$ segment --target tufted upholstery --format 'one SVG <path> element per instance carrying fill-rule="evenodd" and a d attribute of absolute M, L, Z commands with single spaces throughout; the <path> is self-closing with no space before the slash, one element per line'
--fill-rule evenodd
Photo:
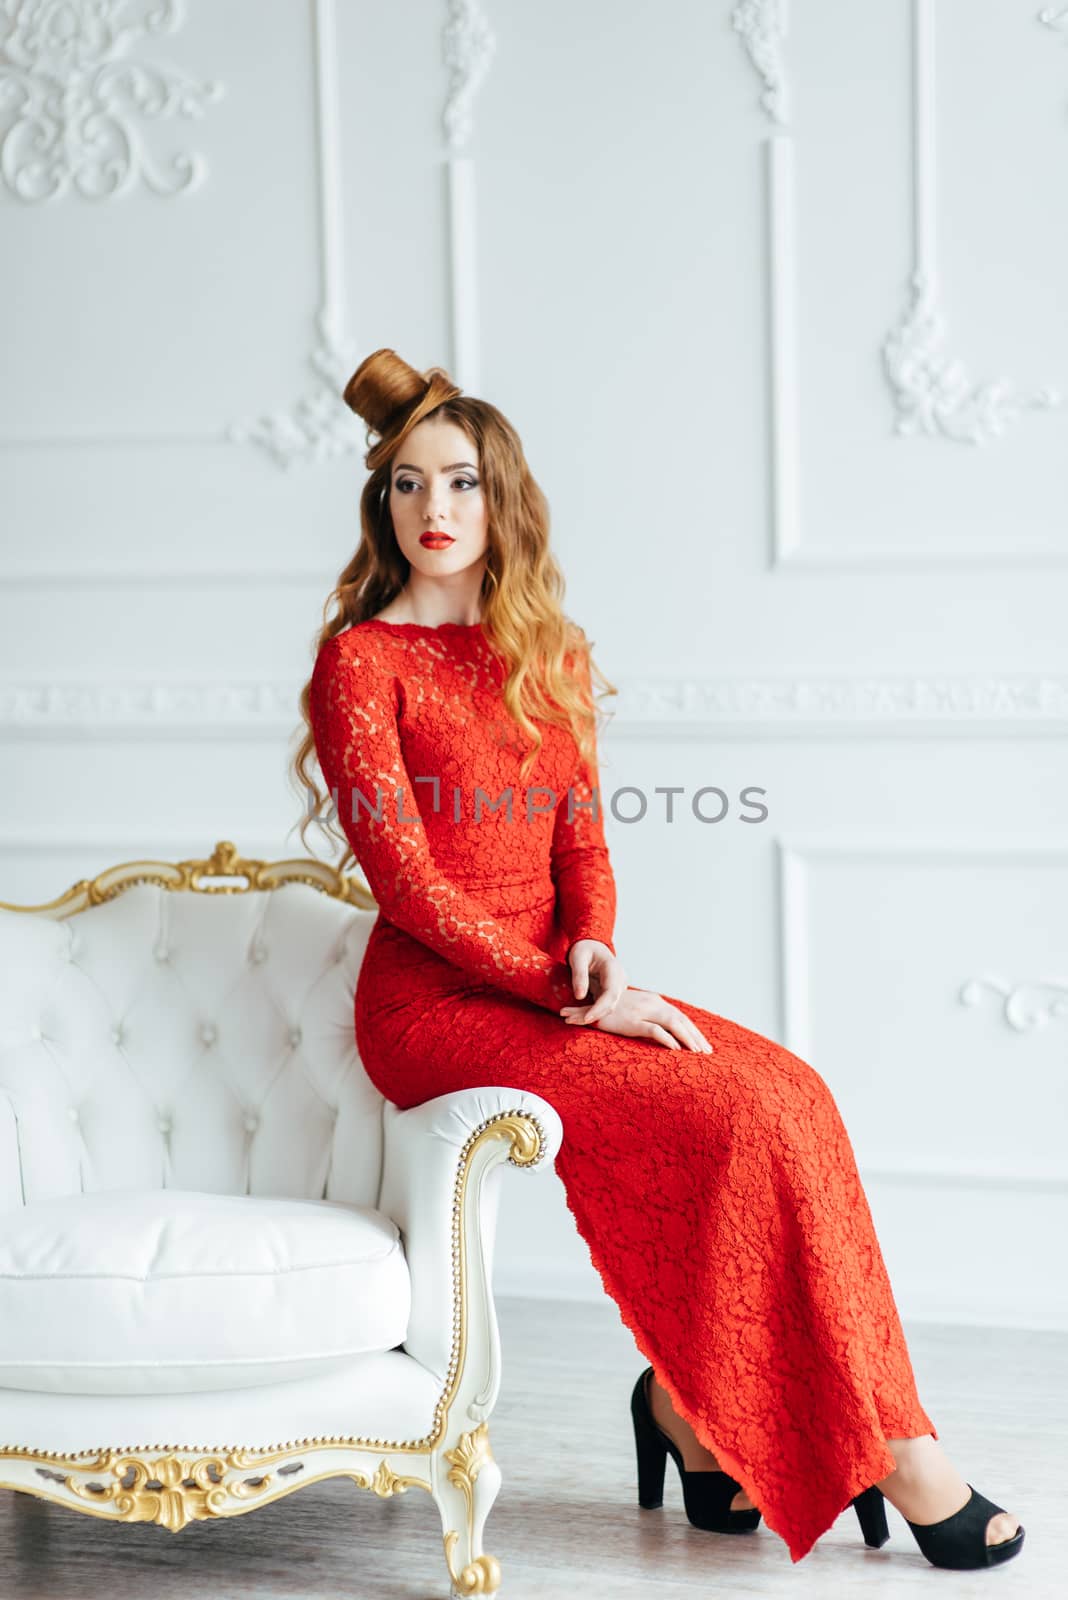
<path fill-rule="evenodd" d="M 145 883 L 64 920 L 0 912 L 0 969 L 4 984 L 0 1020 L 0 1094 L 17 1105 L 21 1201 L 114 1188 L 177 1188 L 229 1194 L 282 1195 L 374 1205 L 381 1175 L 381 1097 L 362 1068 L 353 1040 L 352 995 L 374 913 L 346 905 L 303 883 L 234 895 L 176 894 Z M 12 1136 L 10 1106 L 0 1116 L 0 1145 Z"/>
<path fill-rule="evenodd" d="M 0 908 L 0 1484 L 118 1520 L 150 1520 L 177 1531 L 196 1518 L 238 1515 L 336 1472 L 384 1497 L 416 1485 L 432 1493 L 441 1515 L 452 1595 L 493 1592 L 500 1564 L 482 1552 L 482 1529 L 500 1481 L 486 1429 L 500 1386 L 500 1348 L 490 1283 L 501 1164 L 549 1167 L 563 1137 L 559 1116 L 535 1094 L 494 1086 L 443 1095 L 404 1111 L 382 1098 L 366 1074 L 354 1043 L 353 996 L 375 911 L 273 869 L 309 870 L 291 863 L 243 863 L 275 881 L 231 893 L 137 880 L 96 904 L 89 889 L 110 891 L 109 873 L 87 886 L 81 910 Z M 237 859 L 225 841 L 203 867 Z"/>

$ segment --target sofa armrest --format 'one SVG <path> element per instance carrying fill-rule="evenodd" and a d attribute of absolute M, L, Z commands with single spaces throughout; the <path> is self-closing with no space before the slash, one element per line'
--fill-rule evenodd
<path fill-rule="evenodd" d="M 406 1110 L 384 1102 L 383 1168 L 378 1208 L 395 1221 L 401 1231 L 411 1279 L 412 1305 L 404 1348 L 453 1392 L 475 1422 L 489 1416 L 497 1397 L 500 1372 L 499 1337 L 492 1293 L 492 1268 L 502 1163 L 550 1170 L 563 1139 L 562 1119 L 549 1103 L 532 1092 L 503 1087 L 478 1087 L 442 1095 Z"/>
<path fill-rule="evenodd" d="M 0 1212 L 21 1207 L 24 1203 L 17 1125 L 13 1106 L 9 1096 L 0 1091 Z"/>

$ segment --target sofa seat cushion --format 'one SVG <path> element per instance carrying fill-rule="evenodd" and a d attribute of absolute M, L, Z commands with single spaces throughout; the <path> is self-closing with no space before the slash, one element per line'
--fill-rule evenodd
<path fill-rule="evenodd" d="M 27 1390 L 99 1394 L 203 1391 L 285 1381 L 344 1366 L 356 1353 L 393 1350 L 406 1336 L 411 1303 L 410 1278 L 399 1231 L 393 1220 L 370 1208 L 340 1202 L 206 1193 L 199 1191 L 126 1189 L 52 1197 L 0 1213 L 0 1386 Z"/>

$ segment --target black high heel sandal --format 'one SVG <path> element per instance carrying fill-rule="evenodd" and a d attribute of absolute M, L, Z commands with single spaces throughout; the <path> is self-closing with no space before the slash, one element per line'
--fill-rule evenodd
<path fill-rule="evenodd" d="M 731 1501 L 743 1486 L 722 1470 L 685 1469 L 681 1453 L 674 1441 L 654 1420 L 648 1398 L 647 1381 L 654 1369 L 649 1365 L 637 1379 L 631 1397 L 631 1405 L 637 1456 L 639 1506 L 646 1510 L 662 1507 L 667 1453 L 671 1453 L 681 1478 L 686 1515 L 692 1525 L 710 1531 L 737 1533 L 754 1531 L 760 1523 L 762 1513 L 756 1508 L 731 1510 Z"/>
<path fill-rule="evenodd" d="M 989 1545 L 985 1539 L 986 1525 L 992 1516 L 1005 1510 L 991 1501 L 969 1484 L 972 1496 L 958 1511 L 933 1524 L 917 1524 L 905 1519 L 923 1555 L 934 1565 L 957 1570 L 967 1570 L 996 1565 L 1012 1559 L 1022 1548 L 1025 1531 L 1022 1523 L 1012 1538 Z M 889 1539 L 884 1494 L 875 1484 L 853 1498 L 866 1545 L 878 1548 Z"/>

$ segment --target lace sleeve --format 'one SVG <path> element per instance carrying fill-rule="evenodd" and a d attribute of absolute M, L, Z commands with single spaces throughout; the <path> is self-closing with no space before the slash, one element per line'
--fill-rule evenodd
<path fill-rule="evenodd" d="M 397 723 L 398 704 L 397 681 L 385 666 L 365 656 L 352 656 L 338 647 L 336 635 L 319 652 L 310 681 L 309 714 L 320 767 L 328 789 L 335 796 L 339 820 L 383 916 L 461 969 L 508 992 L 555 1012 L 575 1001 L 569 967 L 495 918 L 477 899 L 445 879 L 434 861 L 401 747 Z"/>
<path fill-rule="evenodd" d="M 596 760 L 591 764 L 579 761 L 568 792 L 561 797 L 555 812 L 550 869 L 557 888 L 557 917 L 572 943 L 584 938 L 600 940 L 616 953 L 613 938 L 616 909 L 616 886 L 603 831 L 603 818 Z M 575 673 L 590 690 L 591 682 L 588 653 L 583 655 Z"/>

